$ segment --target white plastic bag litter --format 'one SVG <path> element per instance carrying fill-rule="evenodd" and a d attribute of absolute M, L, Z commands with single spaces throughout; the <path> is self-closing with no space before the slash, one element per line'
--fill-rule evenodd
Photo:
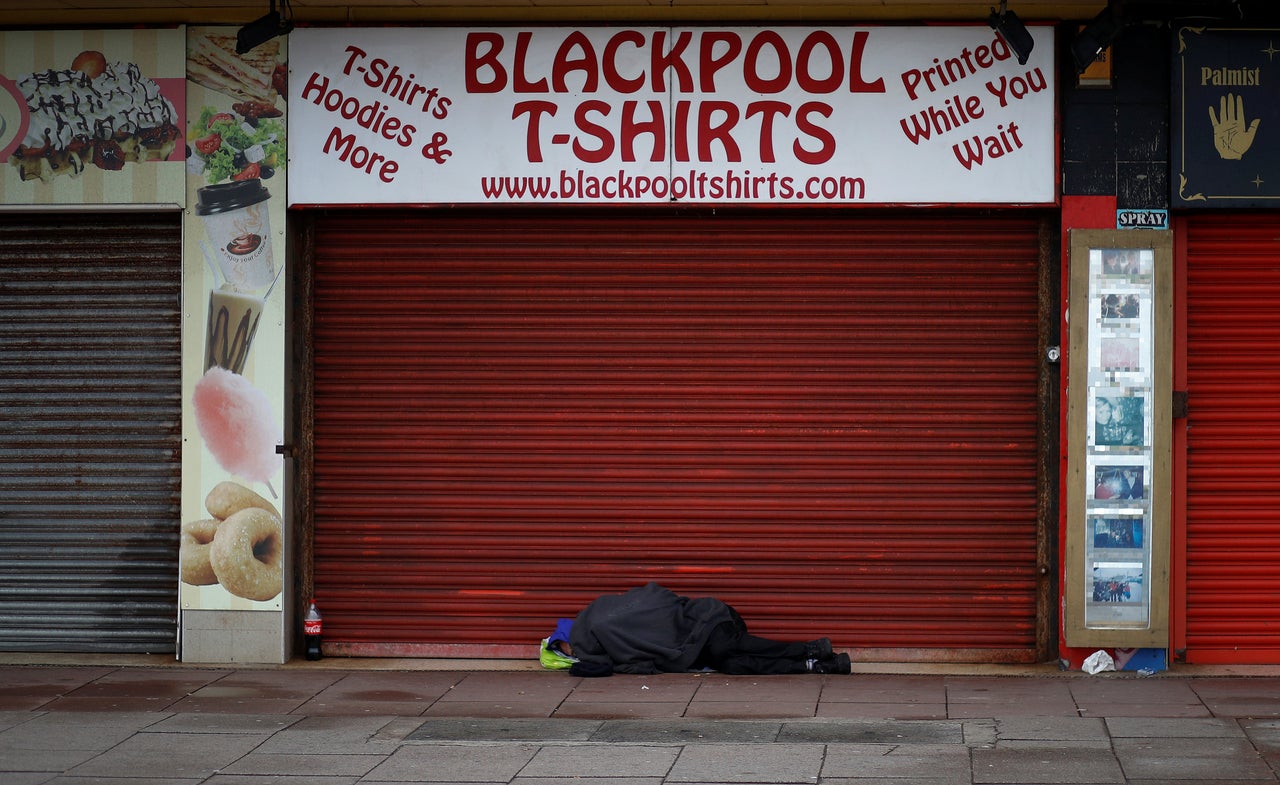
<path fill-rule="evenodd" d="M 1116 671 L 1114 660 L 1111 655 L 1104 650 L 1098 650 L 1086 658 L 1083 663 L 1082 670 L 1091 675 L 1106 671 Z"/>

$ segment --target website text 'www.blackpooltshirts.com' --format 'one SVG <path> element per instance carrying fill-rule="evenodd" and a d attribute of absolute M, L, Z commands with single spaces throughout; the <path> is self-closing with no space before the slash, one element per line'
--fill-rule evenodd
<path fill-rule="evenodd" d="M 683 175 L 661 176 L 640 175 L 621 171 L 607 175 L 592 174 L 581 170 L 561 170 L 557 176 L 481 176 L 481 189 L 486 199 L 500 200 L 589 199 L 593 200 L 664 201 L 693 200 L 747 200 L 856 201 L 865 199 L 865 182 L 859 177 L 823 176 L 801 178 L 773 173 L 763 175 L 745 171 L 730 170 L 714 174 L 692 170 Z"/>

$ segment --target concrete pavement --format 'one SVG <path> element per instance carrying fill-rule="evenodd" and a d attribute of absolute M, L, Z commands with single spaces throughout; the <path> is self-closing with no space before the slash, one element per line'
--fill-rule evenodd
<path fill-rule="evenodd" d="M 74 664 L 0 664 L 0 784 L 119 785 L 126 783 L 237 785 L 379 785 L 395 783 L 467 783 L 640 785 L 746 783 L 873 785 L 1037 785 L 1041 783 L 1221 785 L 1280 783 L 1280 675 L 1241 676 L 1201 671 L 1086 674 L 1027 667 L 861 672 L 848 676 L 732 677 L 708 673 L 578 679 L 523 663 L 325 661 L 272 667 L 207 668 L 143 659 L 125 664 L 79 658 Z"/>

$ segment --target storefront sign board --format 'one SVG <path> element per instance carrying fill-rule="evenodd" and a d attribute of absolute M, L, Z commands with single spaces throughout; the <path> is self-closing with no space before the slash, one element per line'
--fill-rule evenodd
<path fill-rule="evenodd" d="M 610 203 L 926 204 L 955 203 L 1048 204 L 1056 199 L 1055 74 L 1052 28 L 1033 27 L 1034 51 L 1022 66 L 1001 38 L 987 26 L 761 28 L 603 27 L 303 29 L 291 34 L 289 198 L 292 205 Z"/>
<path fill-rule="evenodd" d="M 1185 26 L 1176 32 L 1173 77 L 1173 157 L 1172 204 L 1176 207 L 1223 208 L 1280 207 L 1280 81 L 1280 29 L 1218 29 Z"/>

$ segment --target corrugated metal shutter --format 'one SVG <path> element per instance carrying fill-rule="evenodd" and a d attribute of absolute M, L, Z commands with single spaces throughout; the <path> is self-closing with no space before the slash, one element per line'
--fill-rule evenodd
<path fill-rule="evenodd" d="M 1187 662 L 1280 663 L 1280 489 L 1280 365 L 1275 358 L 1280 339 L 1280 220 L 1273 214 L 1214 214 L 1197 215 L 1187 222 L 1186 357 L 1188 416 L 1186 423 L 1186 658 Z"/>
<path fill-rule="evenodd" d="M 0 651 L 169 652 L 175 651 L 181 432 L 180 330 L 181 233 L 179 216 L 120 213 L 85 215 L 0 215 L 0 417 Z"/>
<path fill-rule="evenodd" d="M 444 212 L 327 214 L 315 221 L 315 586 L 326 621 L 326 648 L 333 653 L 526 656 L 558 615 L 572 615 L 595 595 L 656 580 L 683 594 L 719 596 L 737 606 L 760 634 L 799 638 L 829 635 L 842 647 L 933 651 L 930 657 L 1026 660 L 1035 646 L 1037 494 L 1037 218 L 1019 217 L 745 212 L 702 215 L 535 213 L 479 214 Z"/>

